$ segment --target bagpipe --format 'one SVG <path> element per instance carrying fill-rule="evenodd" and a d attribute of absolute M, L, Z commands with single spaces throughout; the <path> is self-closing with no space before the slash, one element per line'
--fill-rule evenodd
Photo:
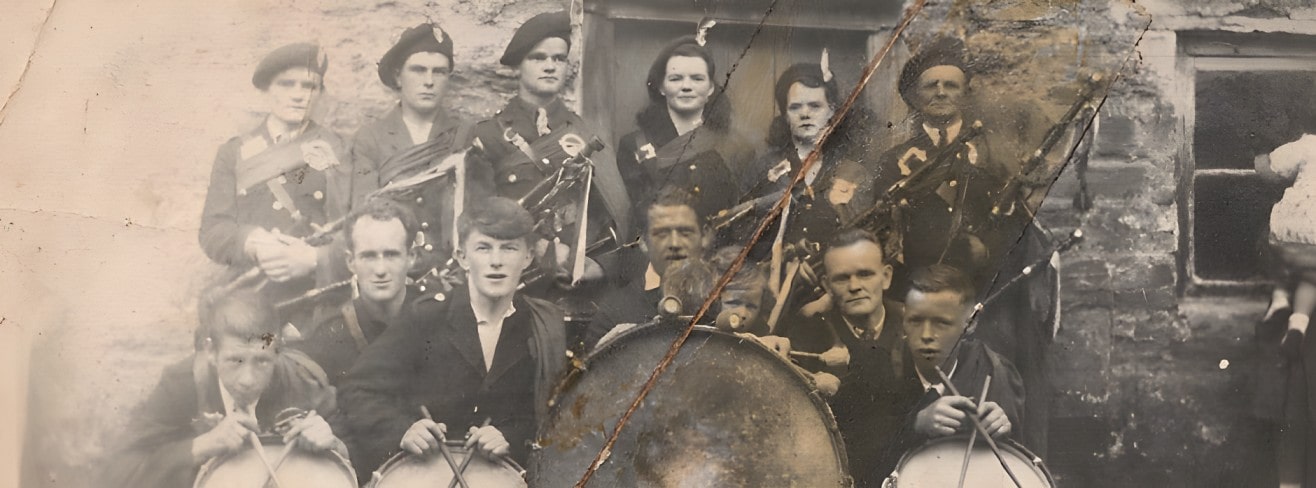
<path fill-rule="evenodd" d="M 396 179 L 367 195 L 365 201 L 382 198 L 403 200 L 412 197 L 430 182 L 447 177 L 452 178 L 456 187 L 455 204 L 459 213 L 465 190 L 465 151 L 455 152 L 446 156 L 437 164 L 433 164 L 450 142 L 443 139 L 435 139 L 412 147 L 388 158 L 381 166 L 397 168 L 394 174 L 415 173 L 402 179 Z M 315 226 L 315 232 L 301 239 L 308 245 L 318 247 L 329 245 L 348 220 L 357 217 L 366 206 L 362 205 L 339 218 L 320 226 Z M 283 309 L 307 303 L 349 287 L 352 281 L 348 279 L 329 284 L 306 292 L 300 295 L 276 304 L 278 308 Z M 250 286 L 259 288 L 266 283 L 267 278 L 259 266 L 254 266 L 224 286 L 229 291 Z"/>
<path fill-rule="evenodd" d="M 1067 159 L 1083 151 L 1078 151 L 1078 146 L 1088 139 L 1084 136 L 1091 125 L 1099 106 L 1092 104 L 1097 92 L 1102 85 L 1103 77 L 1099 74 L 1092 74 L 1086 79 L 1079 95 L 1059 120 L 1046 132 L 1039 147 L 1029 155 L 1021 165 L 1019 172 L 1013 175 L 997 193 L 991 209 L 992 216 L 1007 217 L 1012 215 L 1021 207 L 1026 207 L 1033 190 L 1050 184 L 1056 178 L 1055 172 L 1045 166 L 1047 156 L 1072 131 L 1078 139 L 1070 144 L 1074 151 L 1067 155 Z M 1091 206 L 1084 183 L 1075 199 L 1075 206 L 1081 210 Z M 1086 158 L 1079 160 L 1078 172 L 1086 172 Z M 1087 122 L 1081 125 L 1076 124 L 1080 122 Z"/>

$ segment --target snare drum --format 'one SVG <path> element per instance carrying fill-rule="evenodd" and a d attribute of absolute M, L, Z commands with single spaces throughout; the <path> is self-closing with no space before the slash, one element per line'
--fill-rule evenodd
<path fill-rule="evenodd" d="M 790 364 L 758 342 L 703 326 L 697 327 L 624 428 L 609 455 L 590 480 L 589 486 L 789 486 L 834 487 L 850 485 L 843 444 L 829 408 L 811 388 L 809 381 Z M 569 487 L 578 482 L 654 369 L 681 332 L 681 326 L 662 324 L 637 327 L 602 345 L 585 360 L 585 369 L 567 382 L 556 398 L 538 436 L 539 449 L 532 452 L 528 479 L 531 486 L 551 488 Z"/>
<path fill-rule="evenodd" d="M 968 445 L 968 435 L 958 435 L 938 438 L 908 452 L 901 458 L 896 469 L 883 484 L 884 488 L 941 487 L 956 486 L 960 476 L 961 468 Z M 1042 460 L 1020 445 L 1007 439 L 995 441 L 1003 458 L 1024 488 L 1054 488 L 1054 480 Z M 986 443 L 979 438 L 975 444 L 965 478 L 965 488 L 1015 488 L 1014 484 Z"/>
<path fill-rule="evenodd" d="M 367 488 L 446 488 L 453 479 L 453 471 L 441 453 L 436 453 L 422 457 L 416 457 L 403 452 L 394 456 L 373 474 L 371 482 L 367 484 Z M 472 488 L 522 488 L 527 486 L 519 466 L 509 460 L 503 459 L 494 461 L 467 449 L 462 441 L 450 440 L 446 443 L 455 463 L 460 467 L 468 457 L 474 456 L 463 472 L 463 477 Z"/>
<path fill-rule="evenodd" d="M 336 452 L 311 453 L 297 448 L 290 449 L 286 459 L 280 459 L 286 449 L 282 439 L 277 437 L 262 437 L 263 452 L 271 466 L 276 466 L 279 488 L 357 488 L 356 475 L 349 463 Z M 261 488 L 274 485 L 269 479 L 268 470 L 254 449 L 248 445 L 241 450 L 227 456 L 211 459 L 201 467 L 193 488 Z"/>

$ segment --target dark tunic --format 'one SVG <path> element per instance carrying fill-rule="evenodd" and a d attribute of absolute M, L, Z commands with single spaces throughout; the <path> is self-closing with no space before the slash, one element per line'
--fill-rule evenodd
<path fill-rule="evenodd" d="M 352 151 L 352 208 L 359 207 L 370 193 L 395 181 L 404 179 L 442 163 L 448 155 L 468 149 L 474 127 L 444 111 L 436 113 L 427 141 L 438 143 L 425 156 L 424 163 L 407 167 L 393 157 L 416 146 L 403 120 L 401 107 L 396 107 L 381 119 L 360 129 L 354 137 Z M 452 178 L 440 178 L 426 183 L 419 191 L 397 196 L 395 200 L 411 208 L 415 214 L 421 227 L 422 239 L 417 250 L 418 257 L 411 273 L 413 277 L 425 276 L 420 286 L 435 287 L 430 282 L 437 273 L 427 274 L 432 270 L 443 267 L 451 256 L 455 221 L 454 208 L 455 184 Z"/>
<path fill-rule="evenodd" d="M 550 392 L 567 361 L 561 310 L 547 302 L 518 295 L 513 301 L 517 312 L 506 318 L 495 351 L 492 367 L 486 371 L 474 315 L 466 288 L 456 288 L 443 301 L 427 300 L 419 302 L 411 319 L 390 328 L 364 352 L 343 382 L 341 398 L 343 414 L 339 420 L 360 479 L 367 480 L 373 471 L 398 451 L 403 433 L 420 418 L 419 406 L 426 405 L 436 422 L 447 424 L 450 435 L 458 439 L 470 426 L 479 426 L 486 418 L 506 436 L 514 460 L 524 463 L 539 423 L 546 414 Z"/>
<path fill-rule="evenodd" d="M 373 312 L 373 307 L 366 306 L 364 297 L 348 300 L 338 304 L 333 310 L 337 312 L 327 317 L 314 328 L 304 332 L 304 340 L 292 346 L 306 352 L 327 374 L 331 384 L 340 385 L 362 352 L 394 324 L 405 322 L 412 312 L 412 303 L 418 299 L 415 288 L 409 287 L 399 316 L 390 320 Z M 355 323 L 356 331 L 351 330 Z"/>
<path fill-rule="evenodd" d="M 192 357 L 167 367 L 154 391 L 130 418 L 124 450 L 112 458 L 101 479 L 103 486 L 130 488 L 184 488 L 192 486 L 200 466 L 193 463 L 191 452 L 193 439 L 213 428 L 213 424 L 202 419 L 204 413 L 223 414 L 224 408 L 216 376 L 205 358 Z M 256 418 L 262 431 L 270 431 L 278 413 L 287 408 L 314 410 L 326 419 L 336 412 L 335 390 L 328 383 L 322 371 L 300 352 L 285 349 L 279 356 L 271 383 L 256 406 Z"/>
<path fill-rule="evenodd" d="M 873 192 L 865 190 L 871 186 L 872 172 L 858 162 L 839 156 L 840 151 L 828 151 L 817 164 L 823 165 L 811 185 L 803 181 L 793 189 L 790 211 L 783 243 L 796 243 L 803 239 L 824 243 L 860 209 L 870 206 L 873 200 Z M 769 152 L 755 162 L 750 173 L 742 178 L 744 201 L 759 199 L 764 205 L 758 206 L 758 210 L 747 216 L 730 233 L 721 233 L 723 239 L 743 239 L 749 235 L 766 213 L 799 173 L 803 165 L 794 146 L 784 146 Z M 780 216 L 756 245 L 754 256 L 759 259 L 767 257 L 774 239 L 779 231 Z M 854 185 L 852 192 L 833 192 L 838 180 L 845 180 Z M 725 244 L 743 244 L 738 241 Z"/>
<path fill-rule="evenodd" d="M 660 189 L 666 186 L 675 186 L 687 189 L 695 195 L 702 214 L 710 215 L 733 206 L 740 201 L 739 175 L 753 160 L 753 150 L 732 132 L 707 126 L 700 127 L 680 136 L 666 112 L 645 112 L 638 120 L 639 129 L 624 136 L 618 142 L 617 165 L 628 191 L 633 206 L 646 206 Z"/>
<path fill-rule="evenodd" d="M 639 324 L 648 322 L 656 316 L 658 302 L 664 297 L 661 286 L 650 290 L 644 290 L 643 271 L 630 273 L 637 277 L 620 286 L 609 288 L 598 301 L 598 309 L 582 335 L 581 341 L 582 351 L 593 349 L 601 338 L 619 324 Z"/>

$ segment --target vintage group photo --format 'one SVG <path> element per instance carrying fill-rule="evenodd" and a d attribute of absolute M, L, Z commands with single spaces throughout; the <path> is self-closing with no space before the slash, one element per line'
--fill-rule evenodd
<path fill-rule="evenodd" d="M 1316 298 L 1316 152 L 1316 7 L 1283 0 L 1256 1 L 464 0 L 417 2 L 50 5 L 13 96 L 0 114 L 0 214 L 4 309 L 21 348 L 16 444 L 19 487 L 776 487 L 1316 486 L 1316 351 L 1304 338 Z"/>

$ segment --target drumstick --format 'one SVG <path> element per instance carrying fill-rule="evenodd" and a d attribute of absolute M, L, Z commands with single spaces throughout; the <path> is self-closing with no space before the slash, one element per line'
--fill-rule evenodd
<path fill-rule="evenodd" d="M 797 351 L 793 350 L 789 351 L 788 355 L 793 358 L 814 359 L 821 359 L 821 354 L 802 351 Z"/>
<path fill-rule="evenodd" d="M 276 488 L 281 488 L 274 468 L 269 461 L 264 452 L 262 443 L 254 432 L 249 432 L 247 437 L 259 459 L 266 469 L 269 477 L 267 481 L 272 481 Z"/>
<path fill-rule="evenodd" d="M 967 448 L 962 463 L 959 481 L 957 485 L 958 488 L 963 488 L 972 452 L 976 442 L 977 430 L 972 430 Z M 979 405 L 986 400 L 992 378 L 988 374 L 985 378 L 978 402 Z"/>
<path fill-rule="evenodd" d="M 471 488 L 462 476 L 458 469 L 458 466 L 454 460 L 450 451 L 445 442 L 446 439 L 439 439 L 438 446 L 441 454 L 452 470 L 454 474 L 454 478 L 458 481 L 462 488 Z M 420 410 L 424 419 L 429 420 L 433 420 L 426 406 L 421 405 Z"/>
<path fill-rule="evenodd" d="M 1007 474 L 1011 479 L 1017 488 L 1022 488 L 1022 484 L 1007 464 L 997 445 L 980 421 L 975 413 L 968 416 L 979 434 L 981 434 L 991 450 Z M 962 396 L 956 389 L 953 384 L 940 367 L 936 367 L 936 371 L 939 377 L 947 389 L 955 396 Z"/>
<path fill-rule="evenodd" d="M 462 476 L 468 466 L 475 456 L 473 451 L 467 455 L 458 468 L 457 475 L 448 483 L 448 488 L 453 488 L 457 486 L 458 479 L 457 476 Z M 491 418 L 486 417 L 486 418 L 480 427 L 486 427 L 491 425 Z"/>
<path fill-rule="evenodd" d="M 287 459 L 291 453 L 297 441 L 295 438 L 286 444 L 279 457 L 278 460 L 273 463 L 274 470 L 277 471 Z M 316 410 L 311 410 L 299 416 L 303 419 L 316 415 Z M 293 417 L 288 421 L 298 419 L 299 417 Z"/>

